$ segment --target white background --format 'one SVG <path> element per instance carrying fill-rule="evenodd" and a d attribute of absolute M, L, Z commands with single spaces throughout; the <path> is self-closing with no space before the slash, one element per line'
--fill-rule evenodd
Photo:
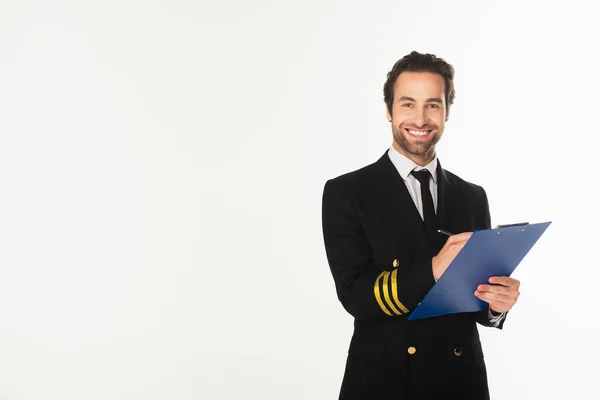
<path fill-rule="evenodd" d="M 353 322 L 337 300 L 322 241 L 321 196 L 325 180 L 376 161 L 391 144 L 391 131 L 385 116 L 382 89 L 386 74 L 397 59 L 413 50 L 435 53 L 455 66 L 457 98 L 437 153 L 445 168 L 487 189 L 494 223 L 554 221 L 514 274 L 522 281 L 522 296 L 502 331 L 481 329 L 492 395 L 494 399 L 599 399 L 596 372 L 599 334 L 596 194 L 599 78 L 597 44 L 600 31 L 592 2 L 553 2 L 355 1 L 19 1 L 0 1 L 0 400 L 59 399 L 337 399 Z"/>

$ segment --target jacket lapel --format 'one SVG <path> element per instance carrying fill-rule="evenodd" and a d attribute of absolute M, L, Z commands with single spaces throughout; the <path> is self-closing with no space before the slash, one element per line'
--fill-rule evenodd
<path fill-rule="evenodd" d="M 404 181 L 391 161 L 386 151 L 382 157 L 377 162 L 380 170 L 381 182 L 386 188 L 385 204 L 386 213 L 393 222 L 396 227 L 404 233 L 402 236 L 406 237 L 407 235 L 418 236 L 416 242 L 428 244 L 429 240 L 425 224 L 409 192 Z"/>
<path fill-rule="evenodd" d="M 438 163 L 436 172 L 437 178 L 437 200 L 436 223 L 437 228 L 448 230 L 447 226 L 448 216 L 448 209 L 450 205 L 452 190 L 453 188 L 450 183 L 447 175 L 443 169 L 438 158 Z M 447 236 L 439 232 L 433 244 L 436 254 L 443 247 L 447 240 Z"/>

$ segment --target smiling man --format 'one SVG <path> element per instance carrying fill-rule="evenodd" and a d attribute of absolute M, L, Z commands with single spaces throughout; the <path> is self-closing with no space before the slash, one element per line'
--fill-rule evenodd
<path fill-rule="evenodd" d="M 391 124 L 393 144 L 375 163 L 327 181 L 323 193 L 322 223 L 326 253 L 340 302 L 355 319 L 353 336 L 350 343 L 340 399 L 431 399 L 436 398 L 489 399 L 487 376 L 477 325 L 502 328 L 507 312 L 514 306 L 519 295 L 519 282 L 509 277 L 493 277 L 488 284 L 480 286 L 474 295 L 490 304 L 483 312 L 455 314 L 409 322 L 408 317 L 450 264 L 474 231 L 490 228 L 490 216 L 486 193 L 482 187 L 465 181 L 441 167 L 434 148 L 441 138 L 455 94 L 453 82 L 454 70 L 450 64 L 432 54 L 413 52 L 399 60 L 388 74 L 384 87 L 386 115 Z M 448 237 L 439 233 L 437 229 L 461 233 Z"/>

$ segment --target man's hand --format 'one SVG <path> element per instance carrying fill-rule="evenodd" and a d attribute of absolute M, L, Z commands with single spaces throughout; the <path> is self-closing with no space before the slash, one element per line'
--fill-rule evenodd
<path fill-rule="evenodd" d="M 475 293 L 478 298 L 488 303 L 491 310 L 498 313 L 510 311 L 517 301 L 520 294 L 519 290 L 520 282 L 516 279 L 505 276 L 501 276 L 497 277 L 491 277 L 489 280 L 490 284 L 485 284 L 479 285 Z"/>
<path fill-rule="evenodd" d="M 473 233 L 471 232 L 466 232 L 450 236 L 441 250 L 432 260 L 432 268 L 435 279 L 438 280 L 464 246 Z"/>

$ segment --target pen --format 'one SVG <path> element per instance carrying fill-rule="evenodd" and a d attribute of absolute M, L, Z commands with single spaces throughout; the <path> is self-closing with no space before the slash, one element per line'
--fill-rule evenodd
<path fill-rule="evenodd" d="M 446 235 L 451 236 L 454 234 L 447 231 L 440 229 L 438 229 L 438 232 L 441 233 L 445 234 Z"/>

